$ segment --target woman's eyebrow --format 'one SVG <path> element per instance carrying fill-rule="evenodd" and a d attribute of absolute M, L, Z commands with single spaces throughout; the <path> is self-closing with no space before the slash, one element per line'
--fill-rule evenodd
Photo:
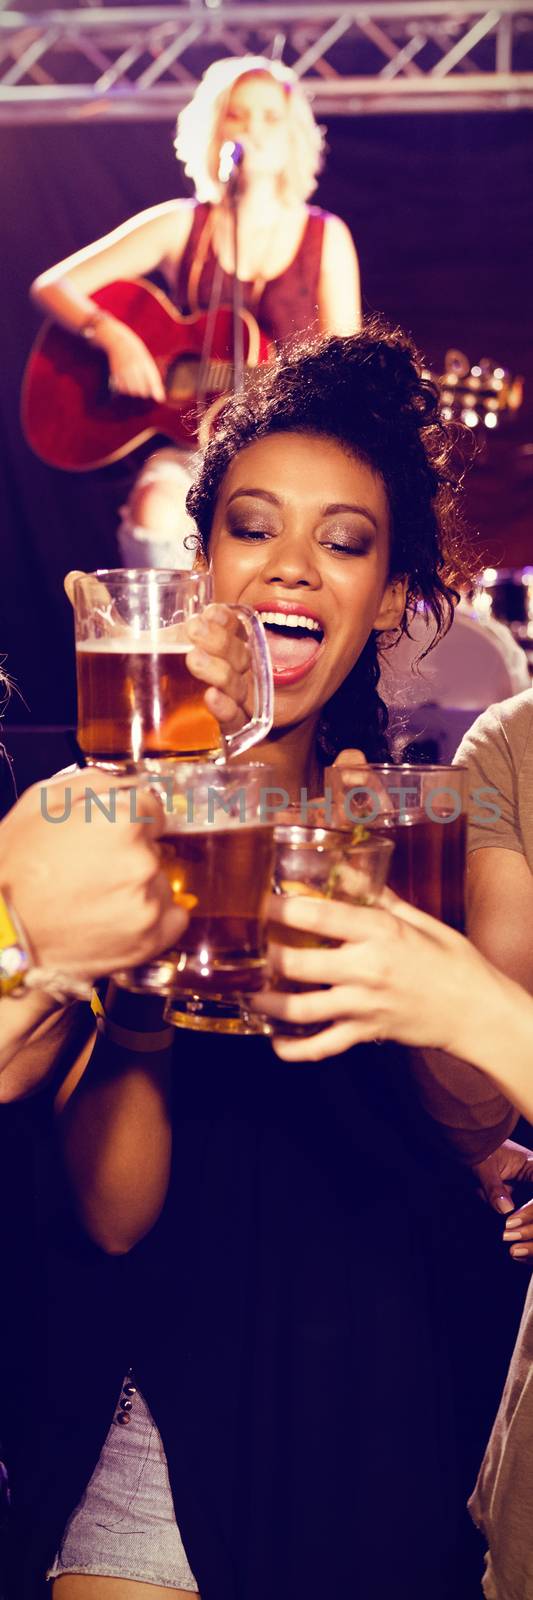
<path fill-rule="evenodd" d="M 365 506 L 353 503 L 344 503 L 341 502 L 320 506 L 320 517 L 349 513 L 360 515 L 369 521 L 376 532 L 378 531 L 378 522 L 373 513 Z M 258 487 L 236 489 L 229 497 L 227 503 L 227 508 L 239 497 L 253 497 L 264 501 L 277 507 L 281 506 L 282 502 L 278 496 L 271 492 Z"/>
<path fill-rule="evenodd" d="M 350 503 L 334 503 L 321 507 L 321 515 L 326 516 L 342 513 L 353 513 L 364 516 L 372 525 L 377 532 L 378 528 L 378 523 L 376 518 L 372 512 L 366 507 L 362 505 Z"/>
<path fill-rule="evenodd" d="M 228 507 L 237 497 L 253 497 L 261 499 L 278 507 L 281 502 L 276 495 L 266 490 L 259 488 L 250 487 L 238 489 L 229 496 L 227 503 Z"/>

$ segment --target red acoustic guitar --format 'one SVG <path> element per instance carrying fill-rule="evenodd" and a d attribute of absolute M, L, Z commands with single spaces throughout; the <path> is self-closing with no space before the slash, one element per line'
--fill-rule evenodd
<path fill-rule="evenodd" d="M 72 471 L 86 471 L 118 460 L 154 434 L 161 434 L 183 447 L 194 448 L 204 410 L 232 387 L 233 318 L 230 307 L 217 310 L 210 337 L 205 313 L 182 318 L 165 295 L 145 281 L 118 280 L 94 293 L 92 300 L 140 334 L 156 362 L 165 384 L 166 398 L 163 403 L 111 394 L 108 385 L 108 365 L 105 355 L 96 347 L 49 321 L 43 327 L 30 354 L 23 381 L 21 409 L 22 427 L 28 444 L 48 465 Z M 242 311 L 245 367 L 252 368 L 272 358 L 273 347 L 250 313 Z M 209 338 L 209 357 L 204 363 L 203 350 L 207 330 Z"/>

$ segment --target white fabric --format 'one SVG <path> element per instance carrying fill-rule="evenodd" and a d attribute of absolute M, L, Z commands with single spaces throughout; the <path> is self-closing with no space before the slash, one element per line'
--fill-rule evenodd
<path fill-rule="evenodd" d="M 417 612 L 410 626 L 411 639 L 403 636 L 397 645 L 382 653 L 380 692 L 390 706 L 403 705 L 408 711 L 411 707 L 434 705 L 472 712 L 478 714 L 490 705 L 531 687 L 526 656 L 505 624 L 480 616 L 462 600 L 456 611 L 451 629 L 424 660 L 417 665 L 417 659 L 432 641 L 435 624 L 424 608 Z"/>

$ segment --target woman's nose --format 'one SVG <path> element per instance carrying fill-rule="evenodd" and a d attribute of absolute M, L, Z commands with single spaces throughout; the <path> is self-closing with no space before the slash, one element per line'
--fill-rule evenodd
<path fill-rule="evenodd" d="M 265 139 L 266 127 L 264 119 L 262 115 L 258 113 L 250 116 L 247 130 L 253 141 L 260 143 Z"/>
<path fill-rule="evenodd" d="M 286 588 L 305 586 L 312 588 L 318 587 L 320 583 L 320 576 L 313 553 L 306 540 L 297 537 L 291 539 L 287 538 L 276 542 L 267 559 L 263 572 L 265 581 L 271 583 L 279 582 Z"/>

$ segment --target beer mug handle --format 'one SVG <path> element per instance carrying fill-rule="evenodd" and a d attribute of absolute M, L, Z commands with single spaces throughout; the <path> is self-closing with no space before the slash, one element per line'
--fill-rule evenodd
<path fill-rule="evenodd" d="M 224 747 L 226 755 L 233 756 L 242 752 L 264 739 L 272 727 L 274 704 L 274 689 L 272 668 L 270 654 L 264 628 L 258 617 L 251 607 L 243 606 L 231 606 L 242 622 L 251 649 L 254 696 L 252 715 L 242 728 L 235 732 L 224 735 Z"/>

